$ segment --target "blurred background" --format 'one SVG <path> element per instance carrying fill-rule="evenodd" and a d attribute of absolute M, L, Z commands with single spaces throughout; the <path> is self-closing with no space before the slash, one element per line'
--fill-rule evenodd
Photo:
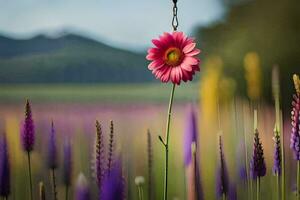
<path fill-rule="evenodd" d="M 12 157 L 14 179 L 12 183 L 13 187 L 13 199 L 20 199 L 20 195 L 28 191 L 23 187 L 26 181 L 22 164 L 26 160 L 19 147 L 19 133 L 20 123 L 23 118 L 25 99 L 31 99 L 37 130 L 37 143 L 34 155 L 35 183 L 43 179 L 49 185 L 48 174 L 42 172 L 45 168 L 43 161 L 44 145 L 50 131 L 50 120 L 54 119 L 62 144 L 65 137 L 71 138 L 74 148 L 74 178 L 81 170 L 88 176 L 93 188 L 91 164 L 95 130 L 94 125 L 96 119 L 100 119 L 108 135 L 110 118 L 115 120 L 117 147 L 122 154 L 127 172 L 128 199 L 137 199 L 136 191 L 133 180 L 135 176 L 142 175 L 146 176 L 146 130 L 150 128 L 153 138 L 155 165 L 156 200 L 161 197 L 163 150 L 157 139 L 157 135 L 164 132 L 166 109 L 171 85 L 158 82 L 147 68 L 148 63 L 145 58 L 147 48 L 152 47 L 151 40 L 166 31 L 171 31 L 172 1 L 153 0 L 149 1 L 132 0 L 128 1 L 114 0 L 56 0 L 52 1 L 44 0 L 10 1 L 0 0 L 0 130 L 7 133 Z M 236 169 L 236 152 L 244 133 L 249 134 L 247 138 L 250 156 L 253 127 L 252 106 L 250 102 L 259 101 L 259 127 L 263 133 L 262 138 L 266 144 L 266 153 L 267 165 L 271 168 L 273 145 L 272 138 L 275 119 L 272 95 L 272 67 L 277 66 L 280 74 L 281 100 L 287 137 L 286 142 L 288 148 L 290 103 L 293 90 L 292 73 L 300 73 L 300 0 L 178 0 L 179 30 L 197 39 L 198 48 L 202 49 L 201 60 L 201 71 L 192 82 L 177 87 L 175 96 L 171 158 L 182 154 L 182 142 L 187 104 L 194 103 L 198 113 L 201 169 L 207 199 L 213 199 L 216 161 L 218 122 L 218 103 L 220 107 L 219 113 L 224 136 L 224 144 L 232 175 Z M 170 196 L 185 199 L 183 159 L 171 159 L 171 167 L 176 176 L 172 176 Z M 270 170 L 263 190 L 268 191 L 272 186 L 272 178 Z M 291 178 L 287 178 L 287 188 L 292 188 L 295 181 Z"/>

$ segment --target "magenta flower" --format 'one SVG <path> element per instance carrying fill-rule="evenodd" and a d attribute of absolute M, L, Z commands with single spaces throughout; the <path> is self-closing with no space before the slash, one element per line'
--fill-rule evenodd
<path fill-rule="evenodd" d="M 34 147 L 35 133 L 34 122 L 32 118 L 32 113 L 30 104 L 29 100 L 26 101 L 25 110 L 25 118 L 21 132 L 21 140 L 24 151 L 30 152 L 32 151 Z"/>
<path fill-rule="evenodd" d="M 155 47 L 148 50 L 147 60 L 152 61 L 148 66 L 149 70 L 151 70 L 155 77 L 163 82 L 167 82 L 171 81 L 175 84 L 179 85 L 181 81 L 187 82 L 188 80 L 191 81 L 196 71 L 200 71 L 199 65 L 200 61 L 196 56 L 200 53 L 200 50 L 196 48 L 196 44 L 194 39 L 185 36 L 183 32 L 175 32 L 169 33 L 165 33 L 157 39 L 153 39 L 152 42 L 155 46 Z"/>

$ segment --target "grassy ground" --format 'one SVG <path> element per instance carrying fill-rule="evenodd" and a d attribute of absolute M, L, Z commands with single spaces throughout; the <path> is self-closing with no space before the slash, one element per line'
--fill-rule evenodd
<path fill-rule="evenodd" d="M 30 98 L 31 100 L 47 102 L 105 102 L 114 103 L 149 102 L 156 102 L 167 101 L 169 97 L 169 93 L 171 89 L 171 84 L 157 84 L 153 83 L 151 84 L 102 84 L 89 85 L 91 84 L 83 85 L 60 85 L 56 84 L 46 85 L 0 85 L 0 102 L 4 103 L 13 102 L 23 102 L 25 98 Z M 176 89 L 176 101 L 192 101 L 197 100 L 198 84 L 194 83 L 195 84 L 183 84 Z"/>

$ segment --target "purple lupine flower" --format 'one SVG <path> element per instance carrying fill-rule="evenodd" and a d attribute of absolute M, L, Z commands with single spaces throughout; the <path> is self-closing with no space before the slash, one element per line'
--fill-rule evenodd
<path fill-rule="evenodd" d="M 88 183 L 85 177 L 82 173 L 80 173 L 77 179 L 76 187 L 76 191 L 75 198 L 77 200 L 89 200 L 91 199 L 89 187 Z"/>
<path fill-rule="evenodd" d="M 95 153 L 95 168 L 96 178 L 97 184 L 99 189 L 101 189 L 101 186 L 104 174 L 104 163 L 103 163 L 105 158 L 104 157 L 104 148 L 103 139 L 103 135 L 101 127 L 101 124 L 96 119 L 96 136 Z"/>
<path fill-rule="evenodd" d="M 259 133 L 257 129 L 255 131 L 254 143 L 253 148 L 253 152 L 252 159 L 250 163 L 250 174 L 251 178 L 255 179 L 258 178 L 265 176 L 266 172 L 266 165 L 265 163 L 263 149 L 261 141 L 260 143 Z"/>
<path fill-rule="evenodd" d="M 280 141 L 280 137 L 277 131 L 276 132 L 274 138 L 275 145 L 273 146 L 275 146 L 274 153 L 274 157 L 273 174 L 276 175 L 280 175 L 281 173 L 281 150 Z"/>
<path fill-rule="evenodd" d="M 290 143 L 290 147 L 293 151 L 295 160 L 300 160 L 300 128 L 299 130 L 300 122 L 300 101 L 299 94 L 295 95 L 293 95 L 293 99 L 292 103 L 293 109 L 292 107 L 291 118 L 292 122 L 291 123 L 292 127 Z"/>
<path fill-rule="evenodd" d="M 21 134 L 21 140 L 24 151 L 31 152 L 33 149 L 34 148 L 35 134 L 34 122 L 32 116 L 31 106 L 29 100 L 26 101 L 25 110 L 25 119 L 22 127 Z"/>
<path fill-rule="evenodd" d="M 229 191 L 229 180 L 227 168 L 225 160 L 223 150 L 222 137 L 220 134 L 219 139 L 219 147 L 220 161 L 216 177 L 216 194 L 218 198 L 220 198 L 224 195 L 227 196 Z"/>
<path fill-rule="evenodd" d="M 197 147 L 198 130 L 197 129 L 197 119 L 195 111 L 192 105 L 188 109 L 187 115 L 186 118 L 186 123 L 184 135 L 184 162 L 185 166 L 189 165 L 192 161 L 191 146 L 194 141 Z"/>
<path fill-rule="evenodd" d="M 8 197 L 10 193 L 10 168 L 8 151 L 7 146 L 7 142 L 5 136 L 2 136 L 0 143 L 0 196 L 4 197 Z"/>
<path fill-rule="evenodd" d="M 47 163 L 48 168 L 52 169 L 56 169 L 57 167 L 57 155 L 56 138 L 56 134 L 53 121 L 52 121 L 51 125 L 51 129 L 49 137 L 48 146 Z"/>
<path fill-rule="evenodd" d="M 125 189 L 124 180 L 122 174 L 122 168 L 121 161 L 119 160 L 117 160 L 112 167 L 110 171 L 107 171 L 104 177 L 101 190 L 101 200 L 124 200 L 125 198 Z"/>
<path fill-rule="evenodd" d="M 71 145 L 69 141 L 65 141 L 64 145 L 63 154 L 63 181 L 64 185 L 69 186 L 71 185 L 72 169 L 72 150 Z"/>

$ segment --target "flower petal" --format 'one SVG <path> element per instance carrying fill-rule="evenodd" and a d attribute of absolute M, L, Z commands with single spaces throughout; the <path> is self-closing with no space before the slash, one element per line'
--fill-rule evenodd
<path fill-rule="evenodd" d="M 183 61 L 182 64 L 187 65 L 198 65 L 199 64 L 199 60 L 197 58 L 191 57 L 186 56 Z"/>
<path fill-rule="evenodd" d="M 161 67 L 163 64 L 164 66 L 164 61 L 162 59 L 158 59 L 153 61 L 148 65 L 148 69 L 150 70 L 154 70 L 153 69 Z"/>
<path fill-rule="evenodd" d="M 193 70 L 192 66 L 188 64 L 182 63 L 180 67 L 184 70 L 186 71 L 190 71 L 189 72 Z"/>
<path fill-rule="evenodd" d="M 162 41 L 155 39 L 153 39 L 152 42 L 157 48 L 161 48 L 165 46 L 164 45 Z"/>
<path fill-rule="evenodd" d="M 190 57 L 195 56 L 201 53 L 202 52 L 198 49 L 195 49 L 185 55 L 190 56 L 192 56 Z"/>
<path fill-rule="evenodd" d="M 187 45 L 183 48 L 183 52 L 187 54 L 188 53 L 190 52 L 195 48 L 196 44 L 197 43 L 191 43 Z"/>

